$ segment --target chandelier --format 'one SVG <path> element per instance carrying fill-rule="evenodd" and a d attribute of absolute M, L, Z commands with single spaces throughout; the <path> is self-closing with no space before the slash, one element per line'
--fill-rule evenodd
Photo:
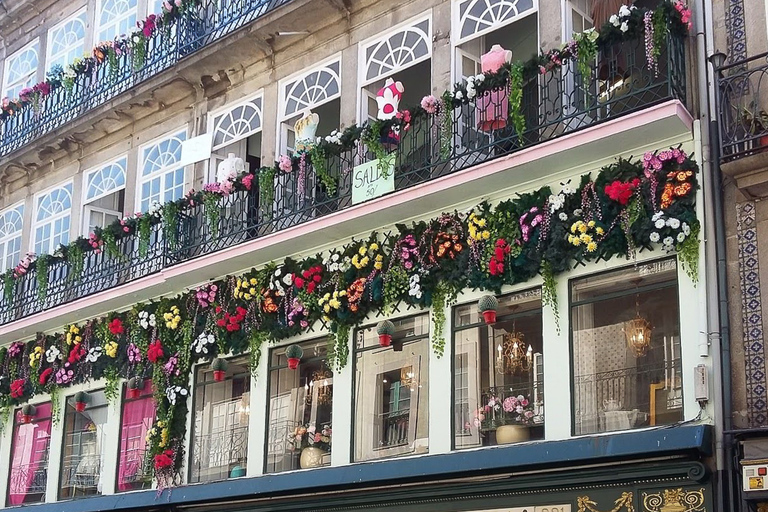
<path fill-rule="evenodd" d="M 415 378 L 415 374 L 412 366 L 402 367 L 400 373 L 400 386 L 407 387 L 414 391 L 416 386 L 417 382 Z"/>
<path fill-rule="evenodd" d="M 649 321 L 640 315 L 639 308 L 639 296 L 636 296 L 636 317 L 630 320 L 625 323 L 624 331 L 628 346 L 637 357 L 644 357 L 647 353 L 651 343 L 652 327 Z"/>
<path fill-rule="evenodd" d="M 516 332 L 513 325 L 513 332 L 505 334 L 503 339 L 503 343 L 498 345 L 497 349 L 498 353 L 495 366 L 497 373 L 502 374 L 509 374 L 528 373 L 532 366 L 532 357 L 533 351 L 530 345 L 525 350 L 524 334 L 520 332 Z"/>
<path fill-rule="evenodd" d="M 328 381 L 329 378 L 332 378 L 332 373 L 327 369 L 322 369 L 313 372 L 305 385 L 306 395 L 306 402 L 308 405 L 312 403 L 313 397 L 313 391 L 317 386 L 317 400 L 318 404 L 327 404 L 331 403 L 332 397 L 332 387 Z"/>

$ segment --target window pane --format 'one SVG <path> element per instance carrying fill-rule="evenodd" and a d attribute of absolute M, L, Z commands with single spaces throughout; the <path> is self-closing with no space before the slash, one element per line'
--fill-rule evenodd
<path fill-rule="evenodd" d="M 392 347 L 380 347 L 375 325 L 356 332 L 354 418 L 354 461 L 361 461 L 414 453 L 428 453 L 428 416 L 429 350 L 429 316 L 426 314 L 400 320 L 395 323 L 396 331 L 392 338 Z"/>
<path fill-rule="evenodd" d="M 64 424 L 64 440 L 59 497 L 63 499 L 100 494 L 104 474 L 103 456 L 105 449 L 105 431 L 108 406 L 104 391 L 89 392 L 84 410 L 75 399 L 77 395 L 67 397 Z"/>
<path fill-rule="evenodd" d="M 467 326 L 455 332 L 454 398 L 454 430 L 456 448 L 487 446 L 544 438 L 543 406 L 544 402 L 542 317 L 540 291 L 537 289 L 500 297 L 496 324 L 487 326 L 479 315 L 476 302 L 455 308 L 454 316 L 457 327 Z"/>
<path fill-rule="evenodd" d="M 194 395 L 194 421 L 192 437 L 192 453 L 191 482 L 215 481 L 245 475 L 247 465 L 248 431 L 250 408 L 250 375 L 245 358 L 230 359 L 224 381 L 214 380 L 214 372 L 210 365 L 203 365 L 196 371 L 196 385 Z"/>
<path fill-rule="evenodd" d="M 571 313 L 574 387 L 573 408 L 575 418 L 574 433 L 579 434 L 620 430 L 672 423 L 682 420 L 682 387 L 677 274 L 675 260 L 664 260 L 572 281 L 571 287 L 572 301 Z"/>
<path fill-rule="evenodd" d="M 327 365 L 327 352 L 325 339 L 301 343 L 303 354 L 297 369 L 289 369 L 285 346 L 271 351 L 270 372 L 270 392 L 266 472 L 275 472 L 326 465 L 330 465 L 332 423 L 333 374 Z"/>
<path fill-rule="evenodd" d="M 11 468 L 9 481 L 7 505 L 44 502 L 45 498 L 51 424 L 51 402 L 36 405 L 36 412 L 30 423 L 24 423 L 21 409 L 17 410 L 14 416 L 13 447 L 11 458 Z"/>
<path fill-rule="evenodd" d="M 117 487 L 119 491 L 146 489 L 151 487 L 152 475 L 152 457 L 146 454 L 146 436 L 155 419 L 155 406 L 152 397 L 152 381 L 148 378 L 141 389 L 137 390 L 138 397 L 129 396 L 127 387 L 123 394 L 122 418 Z"/>

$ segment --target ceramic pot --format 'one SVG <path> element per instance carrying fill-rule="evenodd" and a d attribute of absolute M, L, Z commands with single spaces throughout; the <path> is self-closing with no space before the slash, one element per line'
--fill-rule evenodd
<path fill-rule="evenodd" d="M 136 389 L 132 388 L 128 388 L 127 393 L 127 398 L 130 399 L 135 399 L 139 397 L 140 393 L 141 390 L 137 388 Z"/>
<path fill-rule="evenodd" d="M 215 382 L 222 382 L 225 380 L 226 372 L 224 371 L 217 370 L 213 372 Z"/>
<path fill-rule="evenodd" d="M 528 427 L 521 425 L 502 425 L 496 429 L 496 438 L 497 444 L 510 444 L 528 441 L 530 438 L 530 432 Z"/>
<path fill-rule="evenodd" d="M 86 408 L 86 402 L 75 402 L 75 408 L 77 412 L 83 412 Z"/>
<path fill-rule="evenodd" d="M 379 336 L 379 340 L 380 346 L 385 347 L 389 347 L 391 344 L 391 335 L 387 334 L 380 334 Z"/>
<path fill-rule="evenodd" d="M 300 358 L 288 358 L 287 360 L 289 369 L 293 369 L 293 370 L 297 369 L 298 366 L 300 361 Z"/>
<path fill-rule="evenodd" d="M 32 422 L 32 415 L 28 415 L 24 414 L 23 416 L 22 414 L 22 423 L 24 424 L 28 424 Z"/>
<path fill-rule="evenodd" d="M 322 465 L 323 456 L 325 452 L 321 449 L 316 447 L 307 447 L 302 450 L 300 458 L 300 467 L 303 469 L 318 467 Z"/>
<path fill-rule="evenodd" d="M 496 323 L 496 311 L 494 310 L 487 310 L 482 312 L 483 317 L 486 324 L 491 325 Z"/>

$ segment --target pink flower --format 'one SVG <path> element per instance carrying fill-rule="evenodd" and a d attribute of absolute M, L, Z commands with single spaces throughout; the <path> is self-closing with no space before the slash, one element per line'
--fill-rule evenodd
<path fill-rule="evenodd" d="M 182 0 L 175 0 L 175 4 L 177 7 L 181 7 L 182 4 Z"/>
<path fill-rule="evenodd" d="M 292 169 L 292 162 L 290 158 L 290 157 L 284 155 L 280 157 L 279 162 L 279 169 L 285 172 L 290 172 Z"/>
<path fill-rule="evenodd" d="M 431 114 L 435 114 L 437 110 L 438 102 L 437 98 L 433 95 L 429 95 L 422 98 L 421 102 L 421 106 L 427 113 Z"/>
<path fill-rule="evenodd" d="M 252 183 L 254 176 L 253 174 L 247 174 L 247 175 L 243 177 L 241 182 L 246 189 L 250 191 L 252 186 Z"/>

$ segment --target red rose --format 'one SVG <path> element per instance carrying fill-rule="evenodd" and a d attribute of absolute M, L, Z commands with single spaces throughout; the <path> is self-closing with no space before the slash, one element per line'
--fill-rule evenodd
<path fill-rule="evenodd" d="M 68 361 L 70 364 L 74 364 L 80 360 L 85 354 L 85 349 L 83 348 L 81 343 L 77 343 L 79 344 L 74 345 L 70 352 L 68 357 Z"/>
<path fill-rule="evenodd" d="M 53 368 L 48 368 L 44 370 L 43 371 L 39 377 L 39 384 L 42 385 L 46 385 L 49 379 L 53 372 Z"/>
<path fill-rule="evenodd" d="M 313 293 L 315 289 L 315 282 L 309 282 L 306 289 L 309 294 Z"/>
<path fill-rule="evenodd" d="M 109 325 L 109 329 L 112 334 L 116 336 L 122 334 L 124 331 L 124 327 L 122 321 L 118 318 L 116 318 L 111 321 Z"/>
<path fill-rule="evenodd" d="M 304 285 L 304 279 L 301 278 L 294 274 L 293 279 L 293 281 L 297 288 L 302 289 Z"/>
<path fill-rule="evenodd" d="M 17 379 L 11 383 L 10 388 L 11 394 L 10 392 L 12 398 L 18 398 L 22 397 L 24 393 L 24 389 L 25 381 L 24 379 Z"/>
<path fill-rule="evenodd" d="M 150 362 L 155 363 L 162 359 L 164 356 L 163 348 L 160 340 L 158 339 L 151 343 L 148 348 L 147 353 L 147 357 Z"/>

